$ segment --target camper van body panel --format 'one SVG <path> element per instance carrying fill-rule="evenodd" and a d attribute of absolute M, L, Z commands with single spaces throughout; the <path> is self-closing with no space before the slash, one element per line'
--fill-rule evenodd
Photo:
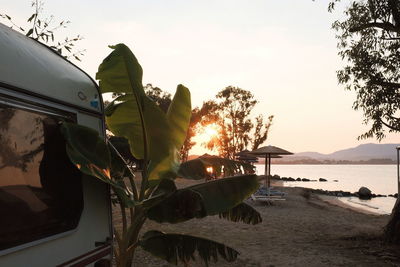
<path fill-rule="evenodd" d="M 93 82 L 85 73 L 59 55 L 54 51 L 40 43 L 21 34 L 0 23 L 0 56 L 1 60 L 0 69 L 0 83 L 9 85 L 33 93 L 41 95 L 67 103 L 72 103 L 81 107 L 87 109 L 97 112 L 101 111 L 100 98 L 98 91 Z"/>
<path fill-rule="evenodd" d="M 27 110 L 35 110 L 39 113 L 70 114 L 74 116 L 77 123 L 95 129 L 105 138 L 105 131 L 102 100 L 97 86 L 88 75 L 72 64 L 43 45 L 20 34 L 0 24 L 0 104 L 10 105 L 18 109 L 18 105 Z M 64 263 L 68 266 L 93 258 L 111 258 L 111 243 L 112 233 L 110 195 L 108 186 L 95 178 L 83 176 L 82 179 L 84 206 L 78 225 L 75 229 L 6 249 L 0 251 L 0 266 L 56 266 Z M 88 266 L 94 265 L 94 259 Z M 0 213 L 0 217 L 6 215 Z"/>
<path fill-rule="evenodd" d="M 107 243 L 111 237 L 111 229 L 109 189 L 107 185 L 92 177 L 84 176 L 82 179 L 83 188 L 84 206 L 77 228 L 67 232 L 61 233 L 28 243 L 0 251 L 0 266 L 56 266 L 94 250 L 98 247 L 105 245 L 107 249 Z M 30 104 L 26 106 L 25 101 L 32 103 L 39 103 L 41 107 L 35 110 L 40 113 L 55 114 L 65 112 L 74 114 L 78 124 L 87 126 L 98 131 L 103 135 L 103 120 L 93 113 L 93 115 L 56 104 L 51 103 L 49 108 L 45 110 L 46 101 L 31 97 L 25 95 L 21 96 L 22 101 L 15 100 L 18 94 L 13 93 L 7 102 L 7 91 L 0 87 L 0 103 L 6 103 L 15 106 L 17 102 L 21 107 L 26 107 L 34 109 Z M 85 257 L 93 256 L 94 252 Z M 97 241 L 99 245 L 95 246 Z"/>

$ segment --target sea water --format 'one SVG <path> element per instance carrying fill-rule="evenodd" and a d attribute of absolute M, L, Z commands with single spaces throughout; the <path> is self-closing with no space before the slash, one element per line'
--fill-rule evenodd
<path fill-rule="evenodd" d="M 282 177 L 303 178 L 314 180 L 321 178 L 328 180 L 327 182 L 312 181 L 310 182 L 284 182 L 284 186 L 295 187 L 304 187 L 316 189 L 320 189 L 333 191 L 338 190 L 357 192 L 359 188 L 363 186 L 368 188 L 375 194 L 389 195 L 397 193 L 397 165 L 275 165 L 271 165 L 271 175 L 277 174 Z M 396 200 L 394 197 L 386 197 L 374 198 L 370 200 L 361 200 L 355 197 L 338 198 L 348 205 L 380 214 L 390 214 Z M 264 165 L 256 164 L 257 174 L 264 174 Z"/>

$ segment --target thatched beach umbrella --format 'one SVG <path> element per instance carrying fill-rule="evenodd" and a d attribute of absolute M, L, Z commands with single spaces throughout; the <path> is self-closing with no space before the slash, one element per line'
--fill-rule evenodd
<path fill-rule="evenodd" d="M 250 151 L 246 149 L 242 151 L 235 154 L 236 158 L 236 160 L 242 161 L 250 163 L 256 163 L 258 162 L 258 158 L 254 156 L 249 154 L 250 152 Z"/>
<path fill-rule="evenodd" d="M 270 188 L 270 180 L 271 170 L 270 172 L 271 166 L 271 158 L 272 158 L 279 155 L 292 155 L 293 153 L 286 150 L 282 149 L 281 148 L 269 145 L 270 146 L 265 146 L 252 151 L 248 154 L 256 155 L 258 157 L 265 157 L 265 166 L 266 186 Z"/>

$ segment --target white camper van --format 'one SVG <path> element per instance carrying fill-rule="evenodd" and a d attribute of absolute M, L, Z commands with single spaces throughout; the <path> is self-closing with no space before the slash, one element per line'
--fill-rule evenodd
<path fill-rule="evenodd" d="M 15 31 L 0 23 L 0 265 L 5 267 L 46 266 L 106 266 L 110 265 L 112 232 L 109 189 L 105 184 L 93 178 L 85 177 L 69 162 L 65 150 L 65 142 L 58 129 L 60 120 L 66 120 L 93 128 L 104 136 L 105 130 L 102 99 L 96 83 L 84 72 L 47 47 Z"/>

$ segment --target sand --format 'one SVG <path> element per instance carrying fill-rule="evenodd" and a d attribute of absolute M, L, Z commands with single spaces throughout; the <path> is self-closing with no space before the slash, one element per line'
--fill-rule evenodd
<path fill-rule="evenodd" d="M 261 202 L 253 202 L 247 199 L 247 202 L 259 211 L 263 218 L 263 222 L 254 226 L 241 223 L 234 223 L 214 216 L 201 219 L 195 219 L 179 224 L 158 224 L 151 221 L 146 222 L 143 231 L 155 229 L 171 233 L 184 233 L 212 239 L 227 244 L 240 252 L 238 259 L 231 264 L 221 260 L 209 266 L 233 267 L 296 266 L 400 266 L 400 246 L 386 246 L 380 238 L 384 226 L 388 220 L 388 216 L 361 213 L 347 207 L 342 203 L 338 207 L 333 199 L 326 198 L 322 199 L 318 196 L 305 194 L 303 188 L 287 188 L 283 187 L 279 189 L 287 193 L 286 201 L 275 202 L 273 206 L 268 206 Z M 146 252 L 139 249 L 136 254 L 134 262 L 134 267 L 174 266 L 155 258 Z M 189 266 L 205 266 L 199 258 Z M 178 186 L 187 186 L 188 182 L 184 180 L 177 180 Z M 117 226 L 121 223 L 115 220 Z"/>

